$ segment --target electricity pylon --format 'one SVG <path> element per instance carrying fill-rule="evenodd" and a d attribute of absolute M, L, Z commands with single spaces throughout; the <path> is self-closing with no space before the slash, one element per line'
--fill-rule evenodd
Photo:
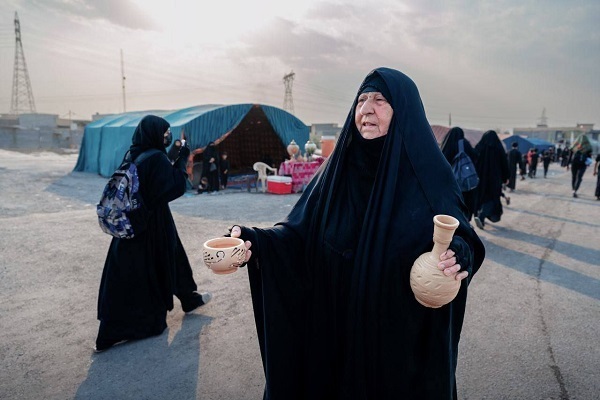
<path fill-rule="evenodd" d="M 13 77 L 12 97 L 10 113 L 18 115 L 24 112 L 35 113 L 36 111 L 29 75 L 27 69 L 21 38 L 20 24 L 17 12 L 15 12 L 15 20 L 14 18 L 16 40 L 15 47 L 15 53 Z"/>

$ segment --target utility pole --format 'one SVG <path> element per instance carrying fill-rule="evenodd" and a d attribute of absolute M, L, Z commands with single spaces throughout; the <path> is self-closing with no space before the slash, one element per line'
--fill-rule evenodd
<path fill-rule="evenodd" d="M 449 127 L 452 127 L 451 113 L 449 113 Z"/>
<path fill-rule="evenodd" d="M 14 20 L 16 41 L 15 44 L 15 52 L 12 94 L 11 109 L 10 113 L 18 115 L 23 112 L 35 113 L 36 110 L 31 85 L 25 59 L 21 38 L 20 23 L 17 12 L 16 11 Z"/>
<path fill-rule="evenodd" d="M 285 92 L 283 109 L 287 111 L 292 114 L 294 114 L 294 107 L 292 93 L 292 87 L 295 74 L 292 70 L 289 74 L 284 75 L 283 80 L 285 87 Z"/>
<path fill-rule="evenodd" d="M 123 51 L 124 50 L 120 49 L 121 59 L 121 63 L 122 81 L 122 85 L 123 105 L 123 112 L 126 112 L 126 99 L 125 82 L 126 78 L 124 72 L 124 66 Z"/>

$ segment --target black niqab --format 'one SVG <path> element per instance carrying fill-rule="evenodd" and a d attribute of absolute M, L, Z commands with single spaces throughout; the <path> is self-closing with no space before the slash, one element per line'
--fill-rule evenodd
<path fill-rule="evenodd" d="M 484 251 L 482 244 L 464 216 L 464 205 L 452 172 L 436 142 L 426 117 L 417 88 L 408 77 L 396 70 L 380 68 L 370 73 L 365 82 L 375 73 L 387 85 L 394 114 L 377 162 L 368 162 L 374 173 L 358 173 L 352 163 L 361 161 L 354 159 L 358 134 L 354 121 L 356 98 L 351 108 L 334 151 L 320 173 L 310 184 L 286 220 L 269 229 L 243 229 L 242 237 L 252 240 L 254 254 L 248 266 L 255 316 L 267 382 L 265 397 L 270 399 L 403 398 L 445 399 L 456 397 L 455 374 L 458 345 L 466 301 L 468 283 L 483 261 Z M 409 285 L 410 269 L 417 256 L 432 249 L 433 217 L 437 214 L 448 214 L 458 218 L 460 224 L 451 247 L 456 251 L 461 265 L 470 272 L 455 300 L 440 309 L 428 309 L 417 303 Z M 330 226 L 341 226 L 340 221 L 345 221 L 345 227 L 357 235 L 348 237 Z M 349 207 L 357 201 L 360 207 Z"/>

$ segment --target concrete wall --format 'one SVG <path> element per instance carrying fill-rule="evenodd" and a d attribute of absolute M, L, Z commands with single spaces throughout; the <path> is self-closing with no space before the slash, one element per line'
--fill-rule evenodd
<path fill-rule="evenodd" d="M 9 149 L 34 150 L 39 149 L 52 149 L 65 148 L 76 149 L 80 147 L 83 135 L 83 129 L 79 129 L 72 131 L 68 129 L 60 129 L 26 128 L 4 127 L 0 126 L 0 148 Z"/>

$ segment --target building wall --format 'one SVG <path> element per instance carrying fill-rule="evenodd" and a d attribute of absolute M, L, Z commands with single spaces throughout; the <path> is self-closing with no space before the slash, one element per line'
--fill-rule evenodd
<path fill-rule="evenodd" d="M 542 139 L 554 143 L 564 142 L 565 143 L 572 143 L 577 137 L 583 133 L 588 133 L 592 130 L 585 127 L 538 127 L 534 128 L 513 128 L 513 134 L 525 137 Z"/>

